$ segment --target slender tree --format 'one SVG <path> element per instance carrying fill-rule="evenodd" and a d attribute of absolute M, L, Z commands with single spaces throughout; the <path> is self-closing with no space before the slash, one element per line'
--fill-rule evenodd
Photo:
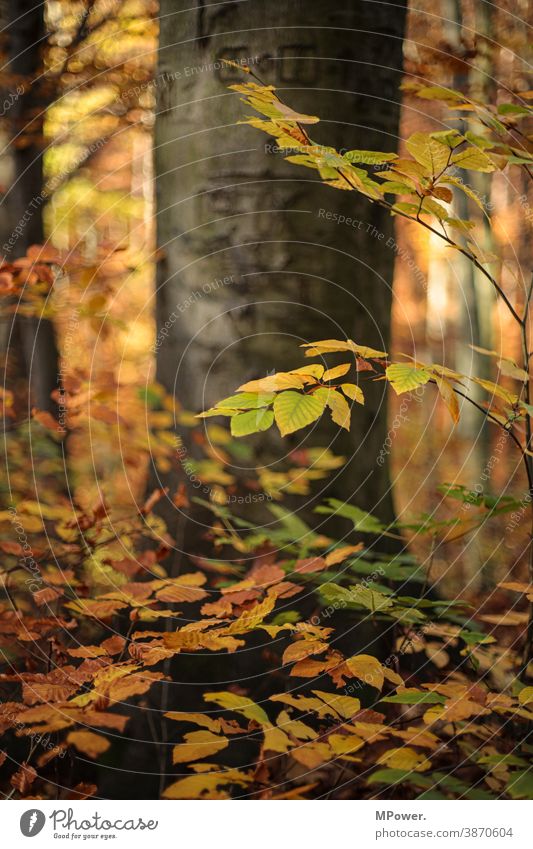
<path fill-rule="evenodd" d="M 242 104 L 226 86 L 244 80 L 240 70 L 224 65 L 224 58 L 245 62 L 265 81 L 288 91 L 302 113 L 322 116 L 313 138 L 342 149 L 397 149 L 405 2 L 381 4 L 362 0 L 349 4 L 286 2 L 266 5 L 258 0 L 209 6 L 200 1 L 187 11 L 178 11 L 173 0 L 161 0 L 155 151 L 160 260 L 157 278 L 157 377 L 187 408 L 196 411 L 235 389 L 236 374 L 251 379 L 283 366 L 297 343 L 344 334 L 380 347 L 389 345 L 392 279 L 396 248 L 389 214 L 350 192 L 328 191 L 309 173 L 308 179 L 291 169 L 272 143 L 266 151 L 250 128 L 238 125 Z M 333 476 L 326 494 L 358 503 L 388 519 L 393 513 L 387 465 L 375 462 L 387 435 L 384 384 L 366 382 L 366 407 L 349 434 L 327 428 L 293 440 L 293 446 L 326 445 L 349 459 L 339 474 Z M 258 439 L 252 465 L 281 457 L 284 449 Z"/>
<path fill-rule="evenodd" d="M 8 261 L 24 256 L 31 245 L 43 243 L 42 211 L 46 200 L 44 191 L 42 122 L 46 101 L 45 86 L 42 82 L 43 63 L 42 56 L 45 43 L 44 4 L 28 0 L 17 2 L 12 1 L 7 3 L 7 21 L 6 36 L 9 73 L 16 82 L 17 92 L 8 116 L 13 137 L 12 148 L 12 179 L 6 202 L 9 213 L 9 226 L 4 225 L 7 249 L 3 257 Z M 8 357 L 16 356 L 17 372 L 31 384 L 31 403 L 40 409 L 53 410 L 55 405 L 50 396 L 57 387 L 58 373 L 57 363 L 58 359 L 54 330 L 50 321 L 41 317 L 24 317 L 17 315 L 10 335 Z"/>

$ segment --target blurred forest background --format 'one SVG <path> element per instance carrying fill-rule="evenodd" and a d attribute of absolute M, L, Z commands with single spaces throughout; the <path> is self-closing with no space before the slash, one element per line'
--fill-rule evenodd
<path fill-rule="evenodd" d="M 166 472 L 165 446 L 151 440 L 145 426 L 145 398 L 158 396 L 154 350 L 156 337 L 154 287 L 156 264 L 153 164 L 152 150 L 157 92 L 167 86 L 163 73 L 157 78 L 158 10 L 156 2 L 91 2 L 46 2 L 46 33 L 41 42 L 44 68 L 31 86 L 31 104 L 27 93 L 8 106 L 18 75 L 9 70 L 10 28 L 4 3 L 3 45 L 4 49 L 1 182 L 6 198 L 0 209 L 3 242 L 10 236 L 17 209 L 17 195 L 29 191 L 21 180 L 11 189 L 17 157 L 33 156 L 44 132 L 42 193 L 31 221 L 5 258 L 23 255 L 28 246 L 40 243 L 38 219 L 42 211 L 46 257 L 76 255 L 80 271 L 62 278 L 47 294 L 24 291 L 23 299 L 44 298 L 43 313 L 54 326 L 64 383 L 76 392 L 76 424 L 68 435 L 67 485 L 76 502 L 87 507 L 101 495 L 126 511 L 144 495 L 150 468 L 150 453 L 160 449 L 159 467 Z M 489 290 L 465 261 L 449 260 L 450 251 L 414 225 L 397 219 L 391 348 L 439 361 L 466 373 L 487 370 L 488 362 L 469 348 L 469 344 L 497 350 L 514 332 Z M 516 23 L 527 20 L 527 2 L 491 4 L 449 0 L 438 4 L 421 2 L 408 10 L 404 58 L 405 75 L 467 90 L 473 96 L 491 100 L 499 87 L 515 90 L 526 85 L 527 28 Z M 395 509 L 400 518 L 448 510 L 437 488 L 444 480 L 474 487 L 499 438 L 496 429 L 482 428 L 476 411 L 468 412 L 454 428 L 440 404 L 429 410 L 427 398 L 424 404 L 412 403 L 400 437 L 394 430 L 390 452 Z M 488 175 L 477 174 L 477 189 L 491 215 L 493 228 L 486 227 L 486 249 L 504 257 L 503 279 L 511 294 L 518 281 L 517 268 L 529 252 L 529 232 L 520 225 L 521 197 L 531 195 L 529 184 L 516 185 L 503 173 L 489 182 Z M 494 544 L 502 529 L 493 523 L 435 556 L 434 575 L 449 577 L 474 595 L 513 568 L 516 549 Z M 29 414 L 24 355 L 14 349 L 10 317 L 3 316 L 3 349 L 12 352 L 6 367 L 16 401 L 9 395 L 7 413 L 11 428 Z M 404 94 L 399 137 L 441 126 L 439 110 Z M 213 425 L 212 443 L 197 472 L 208 487 L 232 483 L 225 467 L 224 435 Z M 27 450 L 18 427 L 8 436 L 10 459 L 9 487 L 23 496 L 31 484 L 26 470 Z M 505 454 L 494 468 L 488 486 L 520 493 L 525 483 L 512 455 Z M 48 455 L 44 442 L 38 475 L 49 472 L 49 486 L 66 486 L 62 460 Z M 221 91 L 235 76 L 218 66 L 189 72 L 216 76 Z M 40 53 L 30 49 L 22 54 L 20 73 L 40 67 Z M 168 397 L 158 415 L 161 427 L 173 424 L 175 412 Z M 403 399 L 390 397 L 389 422 L 393 422 Z M 101 403 L 110 399 L 117 410 L 116 427 Z M 473 203 L 467 213 L 485 226 L 484 214 Z M 32 422 L 33 451 L 38 453 L 38 425 Z M 55 376 L 38 375 L 42 383 L 56 389 Z M 265 59 L 260 69 L 267 83 L 271 69 Z M 40 369 L 39 357 L 33 357 L 34 374 Z M 33 124 L 27 124 L 27 108 L 33 112 Z M 348 225 L 342 238 L 351 239 Z"/>

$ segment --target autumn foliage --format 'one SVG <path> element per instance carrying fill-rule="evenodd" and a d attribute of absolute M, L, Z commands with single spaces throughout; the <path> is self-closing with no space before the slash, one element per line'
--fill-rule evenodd
<path fill-rule="evenodd" d="M 533 721 L 532 650 L 533 571 L 500 583 L 498 609 L 478 609 L 460 595 L 446 600 L 431 583 L 431 551 L 495 518 L 529 511 L 533 481 L 530 382 L 530 287 L 516 304 L 501 285 L 496 259 L 479 249 L 474 222 L 453 212 L 458 193 L 479 205 L 469 174 L 533 168 L 530 146 L 531 92 L 517 93 L 509 103 L 491 106 L 440 86 L 410 85 L 410 95 L 477 116 L 480 131 L 416 133 L 407 140 L 405 155 L 359 150 L 343 153 L 314 143 L 309 133 L 319 119 L 286 106 L 274 88 L 257 79 L 231 87 L 255 113 L 243 120 L 274 138 L 291 163 L 314 170 L 327 190 L 353 191 L 430 231 L 477 268 L 509 312 L 524 343 L 522 360 L 507 351 L 481 351 L 498 369 L 491 379 L 467 375 L 443 365 L 367 347 L 364 340 L 326 339 L 303 344 L 303 358 L 279 372 L 244 383 L 235 375 L 236 392 L 206 411 L 186 411 L 153 380 L 135 392 L 110 374 L 98 384 L 80 369 L 65 376 L 55 396 L 63 417 L 30 406 L 28 422 L 21 423 L 14 391 L 3 392 L 11 475 L 0 520 L 1 580 L 0 639 L 3 661 L 0 675 L 3 791 L 10 798 L 87 798 L 100 793 L 101 766 L 132 763 L 141 774 L 157 753 L 158 773 L 154 794 L 167 799 L 304 798 L 520 799 L 533 797 L 530 729 Z M 346 428 L 365 404 L 365 383 L 385 380 L 399 396 L 427 386 L 437 392 L 456 426 L 468 402 L 505 436 L 527 474 L 529 501 L 505 492 L 495 497 L 443 482 L 441 488 L 458 514 L 445 519 L 427 515 L 388 524 L 357 506 L 329 498 L 316 504 L 313 527 L 284 505 L 284 497 L 304 495 L 345 461 L 326 449 L 294 451 L 281 472 L 260 467 L 238 482 L 230 470 L 248 436 L 276 428 L 284 438 L 329 415 L 331 428 Z M 118 247 L 89 261 L 83 253 L 33 246 L 23 258 L 2 263 L 0 281 L 8 313 L 35 309 L 64 275 L 82 288 L 109 264 L 109 275 L 134 273 L 139 256 Z M 65 446 L 95 433 L 96 442 L 120 445 L 126 466 L 182 475 L 175 492 L 158 485 L 143 499 L 111 499 L 96 486 L 73 495 L 57 485 Z M 166 502 L 185 512 L 198 502 L 212 517 L 198 554 L 175 559 L 176 541 L 160 515 Z M 267 492 L 268 523 L 259 530 L 229 498 Z M 202 455 L 190 463 L 205 492 L 192 493 L 175 431 L 178 425 Z M 28 433 L 37 441 L 40 483 L 37 489 L 27 475 Z M 103 300 L 90 301 L 85 317 L 98 329 Z M 225 688 L 206 684 L 217 665 L 228 674 Z M 414 537 L 428 549 L 424 564 L 410 552 Z M 326 522 L 333 517 L 343 525 L 343 534 L 330 535 Z M 376 633 L 357 651 L 357 632 Z M 345 651 L 346 621 L 355 651 Z M 470 391 L 472 384 L 485 395 L 481 405 Z M 241 661 L 244 665 L 237 684 L 230 677 Z"/>

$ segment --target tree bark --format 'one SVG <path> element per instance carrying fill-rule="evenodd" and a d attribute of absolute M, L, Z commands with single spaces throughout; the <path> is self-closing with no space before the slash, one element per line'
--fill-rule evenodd
<path fill-rule="evenodd" d="M 155 148 L 158 244 L 162 257 L 157 272 L 157 378 L 189 410 L 198 411 L 231 393 L 246 380 L 305 364 L 299 344 L 325 338 L 346 338 L 388 350 L 395 246 L 393 224 L 388 213 L 356 194 L 324 187 L 312 171 L 287 164 L 263 133 L 235 123 L 249 112 L 226 85 L 246 79 L 244 73 L 222 66 L 221 59 L 245 60 L 266 83 L 276 85 L 292 108 L 321 117 L 321 124 L 309 127 L 314 141 L 341 149 L 396 150 L 397 142 L 405 4 L 305 2 L 196 4 L 194 9 L 177 12 L 174 0 L 161 0 Z M 320 494 L 356 503 L 388 520 L 394 515 L 387 463 L 376 462 L 387 435 L 385 383 L 364 381 L 366 405 L 353 410 L 353 424 L 349 435 L 327 420 L 282 442 L 269 433 L 253 439 L 255 465 L 282 459 L 290 448 L 326 445 L 348 459 L 339 474 L 335 473 Z"/>
<path fill-rule="evenodd" d="M 5 260 L 9 261 L 25 255 L 30 245 L 43 243 L 42 211 L 45 201 L 43 190 L 43 156 L 42 119 L 46 105 L 43 95 L 44 86 L 38 81 L 42 73 L 42 54 L 45 42 L 44 3 L 36 3 L 32 0 L 12 1 L 8 3 L 9 21 L 7 31 L 10 73 L 20 80 L 19 86 L 24 91 L 14 102 L 9 113 L 14 139 L 12 181 L 6 198 L 12 230 L 6 234 L 2 252 Z M 30 386 L 31 405 L 53 412 L 57 407 L 49 395 L 58 387 L 58 357 L 54 329 L 50 321 L 39 316 L 31 317 L 15 316 L 10 336 L 8 357 L 16 356 L 18 375 L 24 378 Z"/>

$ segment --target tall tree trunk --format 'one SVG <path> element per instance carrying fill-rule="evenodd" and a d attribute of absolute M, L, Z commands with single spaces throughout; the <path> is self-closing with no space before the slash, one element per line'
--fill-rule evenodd
<path fill-rule="evenodd" d="M 46 199 L 43 190 L 43 154 L 42 119 L 45 103 L 43 96 L 44 86 L 39 82 L 42 72 L 42 54 L 45 42 L 44 3 L 36 3 L 32 0 L 12 0 L 8 4 L 9 21 L 7 30 L 10 72 L 21 79 L 22 95 L 15 100 L 9 114 L 15 139 L 13 147 L 13 175 L 7 198 L 11 229 L 4 241 L 3 256 L 8 261 L 23 256 L 31 245 L 43 243 L 42 210 Z M 51 322 L 39 316 L 30 318 L 17 316 L 13 325 L 8 356 L 15 353 L 19 374 L 22 373 L 30 385 L 31 403 L 41 409 L 54 411 L 55 405 L 50 396 L 58 382 L 57 350 L 53 326 Z"/>
<path fill-rule="evenodd" d="M 247 111 L 226 85 L 243 79 L 244 74 L 222 65 L 221 58 L 245 59 L 266 82 L 278 86 L 294 109 L 320 116 L 322 123 L 311 129 L 315 142 L 347 149 L 395 150 L 397 141 L 405 2 L 382 5 L 361 1 L 345 4 L 300 1 L 197 4 L 187 11 L 177 11 L 174 0 L 162 0 L 155 145 L 158 243 L 162 256 L 157 275 L 157 377 L 187 408 L 196 412 L 233 391 L 238 384 L 277 369 L 303 364 L 298 344 L 323 338 L 346 338 L 387 349 L 389 336 L 395 244 L 390 215 L 354 193 L 327 189 L 309 172 L 287 163 L 257 131 L 236 123 Z M 393 514 L 388 467 L 376 462 L 387 433 L 385 384 L 365 381 L 366 406 L 356 408 L 349 435 L 324 420 L 316 429 L 295 434 L 291 440 L 274 444 L 271 436 L 256 439 L 253 465 L 284 457 L 288 448 L 327 445 L 348 460 L 321 494 L 352 501 L 390 520 Z"/>

